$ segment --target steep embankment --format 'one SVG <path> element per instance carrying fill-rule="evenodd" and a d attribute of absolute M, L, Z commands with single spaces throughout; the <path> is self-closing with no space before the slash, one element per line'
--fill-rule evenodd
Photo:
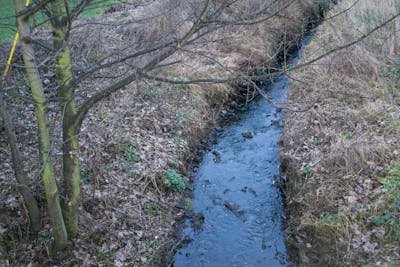
<path fill-rule="evenodd" d="M 400 75 L 399 49 L 400 39 L 400 19 L 398 18 L 357 43 L 293 72 L 286 116 L 281 155 L 286 187 L 286 195 L 290 242 L 296 255 L 305 266 L 367 266 L 388 264 L 393 267 L 400 265 L 400 186 L 399 149 L 400 121 L 399 117 Z M 399 1 L 379 0 L 344 0 L 326 15 L 326 21 L 317 29 L 313 41 L 305 50 L 301 65 L 337 47 L 350 43 L 400 12 Z"/>
<path fill-rule="evenodd" d="M 182 217 L 182 210 L 173 208 L 182 195 L 167 187 L 172 183 L 177 187 L 183 180 L 188 184 L 188 164 L 195 158 L 193 152 L 205 135 L 211 131 L 217 117 L 227 112 L 225 107 L 236 104 L 228 99 L 238 92 L 238 84 L 216 84 L 174 85 L 160 82 L 150 78 L 131 85 L 96 106 L 85 119 L 80 137 L 82 165 L 81 171 L 82 203 L 80 214 L 80 235 L 71 246 L 71 253 L 62 263 L 66 265 L 89 266 L 139 266 L 160 264 L 161 254 L 168 248 L 173 248 L 175 244 L 168 239 L 174 223 Z M 281 9 L 279 13 L 260 23 L 248 25 L 226 25 L 180 51 L 167 61 L 163 68 L 158 69 L 151 75 L 167 77 L 172 79 L 208 77 L 215 78 L 222 77 L 232 71 L 248 72 L 256 67 L 265 70 L 274 66 L 277 54 L 285 47 L 295 42 L 303 32 L 309 21 L 318 14 L 320 1 L 264 1 L 244 0 L 234 1 L 223 19 L 231 20 L 270 5 L 272 14 Z M 78 73 L 99 62 L 104 62 L 104 55 L 117 55 L 130 53 L 171 36 L 179 36 L 190 28 L 191 1 L 149 1 L 148 5 L 133 7 L 118 6 L 117 11 L 102 17 L 78 21 L 73 24 L 71 35 L 71 50 L 74 58 L 73 69 Z M 4 236 L 2 240 L 12 263 L 19 266 L 27 265 L 42 266 L 56 264 L 47 252 L 51 239 L 51 231 L 44 213 L 45 227 L 38 238 L 30 239 L 25 233 L 27 224 L 13 184 L 9 182 L 13 176 L 10 159 L 6 150 L 2 149 L 0 153 L 2 171 L 0 175 L 1 210 L 6 210 L 6 219 L 0 222 Z M 10 98 L 10 105 L 18 110 L 16 117 L 18 134 L 23 145 L 27 168 L 34 181 L 36 196 L 41 196 L 42 189 L 35 157 L 37 153 L 34 109 L 29 103 L 25 105 Z M 125 75 L 133 65 L 140 65 L 146 58 L 139 57 L 99 72 L 91 81 L 84 81 L 76 91 L 77 98 L 93 94 L 100 88 Z M 54 73 L 50 65 L 46 65 L 41 73 L 50 99 L 54 99 Z M 24 81 L 23 73 L 14 71 L 10 78 L 24 98 L 29 99 L 29 90 Z M 60 134 L 56 131 L 54 135 L 54 154 L 60 154 Z M 60 122 L 60 114 L 53 112 L 50 119 L 52 126 Z M 50 33 L 41 28 L 38 33 L 43 40 L 50 39 Z M 58 111 L 57 101 L 49 101 L 50 111 Z M 39 60 L 46 59 L 46 50 L 38 54 Z M 61 162 L 56 162 L 57 167 L 61 167 Z"/>

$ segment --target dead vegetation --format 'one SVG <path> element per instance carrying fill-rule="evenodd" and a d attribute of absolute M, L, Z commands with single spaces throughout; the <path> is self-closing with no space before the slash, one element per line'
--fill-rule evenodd
<path fill-rule="evenodd" d="M 175 240 L 169 240 L 173 226 L 183 215 L 181 210 L 173 207 L 182 194 L 166 189 L 168 169 L 184 176 L 185 183 L 189 185 L 189 164 L 194 158 L 194 152 L 226 108 L 236 103 L 229 98 L 238 92 L 238 83 L 175 85 L 156 80 L 161 73 L 172 81 L 190 78 L 209 77 L 217 79 L 239 71 L 246 73 L 256 67 L 266 70 L 275 64 L 275 57 L 280 50 L 301 36 L 309 18 L 315 15 L 313 1 L 280 1 L 280 6 L 291 3 L 276 16 L 263 23 L 251 25 L 228 25 L 182 50 L 167 62 L 171 65 L 151 73 L 151 77 L 130 85 L 96 106 L 85 119 L 80 136 L 81 150 L 81 181 L 82 195 L 80 217 L 80 235 L 70 246 L 71 252 L 62 262 L 69 266 L 143 266 L 160 265 L 163 253 L 173 247 Z M 77 73 L 99 62 L 107 63 L 107 56 L 129 51 L 176 34 L 191 26 L 181 22 L 188 9 L 184 1 L 150 1 L 151 4 L 132 9 L 120 5 L 114 13 L 109 13 L 104 16 L 75 22 L 71 36 L 71 49 L 74 56 L 73 70 Z M 49 253 L 49 247 L 52 237 L 45 211 L 42 215 L 45 227 L 36 238 L 27 234 L 27 219 L 15 187 L 9 153 L 1 134 L 0 166 L 2 170 L 0 177 L 1 190 L 0 223 L 3 245 L 7 248 L 9 260 L 15 265 L 41 266 L 57 264 Z M 37 196 L 44 195 L 40 180 L 40 171 L 35 160 L 37 153 L 34 112 L 22 72 L 14 71 L 11 80 L 15 86 L 7 88 L 8 99 L 13 107 L 19 111 L 14 117 L 26 161 L 26 169 L 34 182 Z M 142 57 L 101 71 L 92 79 L 83 82 L 75 93 L 83 97 L 92 94 L 115 79 L 123 76 L 132 64 L 140 64 Z M 244 7 L 256 11 L 265 1 L 246 1 L 237 2 L 232 8 L 232 14 L 225 14 L 227 19 L 242 13 Z M 47 87 L 47 94 L 52 95 L 54 75 L 50 68 L 44 68 L 41 74 Z M 60 133 L 53 132 L 53 155 L 60 155 Z M 41 29 L 36 33 L 44 40 L 49 37 L 47 30 Z M 54 112 L 50 121 L 56 126 L 61 120 Z M 166 9 L 173 9 L 176 16 L 166 19 Z M 58 111 L 57 103 L 49 102 L 49 109 Z M 132 42 L 138 45 L 132 48 Z"/>
<path fill-rule="evenodd" d="M 400 33 L 400 19 L 396 20 L 377 31 L 363 41 L 298 70 L 291 74 L 293 78 L 289 94 L 288 109 L 301 112 L 287 111 L 286 116 L 281 155 L 286 187 L 287 212 L 289 216 L 289 242 L 301 263 L 307 266 L 396 266 L 400 264 L 399 243 L 400 237 L 399 220 L 400 216 L 398 163 L 400 126 L 398 94 L 400 77 L 399 53 Z M 310 45 L 304 49 L 302 64 L 338 46 L 347 44 L 399 12 L 400 6 L 396 1 L 366 1 L 360 0 L 347 12 L 324 22 L 317 30 Z M 356 2 L 348 0 L 340 2 L 326 17 L 337 14 Z"/>

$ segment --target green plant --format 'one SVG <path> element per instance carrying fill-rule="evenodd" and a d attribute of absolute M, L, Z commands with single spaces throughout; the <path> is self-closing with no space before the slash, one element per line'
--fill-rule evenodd
<path fill-rule="evenodd" d="M 160 214 L 161 212 L 161 206 L 159 204 L 151 202 L 145 202 L 144 204 L 144 208 L 146 209 L 148 213 L 153 214 L 151 215 Z"/>
<path fill-rule="evenodd" d="M 385 214 L 386 215 L 372 216 L 370 219 L 371 222 L 376 225 L 379 226 L 383 224 L 390 219 L 390 216 Z"/>
<path fill-rule="evenodd" d="M 157 237 L 156 238 L 146 243 L 146 247 L 148 250 L 149 251 L 145 253 L 146 261 L 151 264 L 156 264 L 159 260 L 161 251 L 159 248 Z"/>
<path fill-rule="evenodd" d="M 184 91 L 188 89 L 189 87 L 186 85 L 178 85 L 177 88 L 177 90 L 182 91 Z"/>
<path fill-rule="evenodd" d="M 300 170 L 298 174 L 303 177 L 307 177 L 311 172 L 311 167 L 308 165 L 305 167 L 301 170 Z"/>
<path fill-rule="evenodd" d="M 120 215 L 120 218 L 121 222 L 125 222 L 128 217 L 128 215 L 124 212 L 123 211 Z"/>
<path fill-rule="evenodd" d="M 167 187 L 168 188 L 175 192 L 179 192 L 183 190 L 185 187 L 185 183 L 183 177 L 174 170 L 170 169 L 168 169 L 165 175 L 165 177 L 164 181 Z"/>
<path fill-rule="evenodd" d="M 192 108 L 188 108 L 188 109 L 181 111 L 177 114 L 177 118 L 176 119 L 178 123 L 178 126 L 183 127 L 187 125 L 191 120 L 191 119 L 195 117 L 196 113 L 196 111 Z"/>
<path fill-rule="evenodd" d="M 139 96 L 144 97 L 142 98 L 146 98 L 155 99 L 160 98 L 161 94 L 161 89 L 157 87 L 153 88 L 145 88 L 139 91 Z"/>
<path fill-rule="evenodd" d="M 112 113 L 108 112 L 103 112 L 100 117 L 102 120 L 106 120 L 112 117 Z"/>
<path fill-rule="evenodd" d="M 186 116 L 184 115 L 179 115 L 177 119 L 179 125 L 181 126 L 185 126 L 187 124 L 188 120 Z"/>
<path fill-rule="evenodd" d="M 137 170 L 133 168 L 129 168 L 127 173 L 128 177 L 133 177 L 137 172 Z"/>
<path fill-rule="evenodd" d="M 175 135 L 173 138 L 175 143 L 178 145 L 180 145 L 182 142 L 182 137 L 179 135 Z"/>
<path fill-rule="evenodd" d="M 396 163 L 391 165 L 390 169 L 387 176 L 379 178 L 378 180 L 382 185 L 386 192 L 384 196 L 377 202 L 382 203 L 376 207 L 376 214 L 375 214 L 369 218 L 370 222 L 375 225 L 384 227 L 386 231 L 385 237 L 384 241 L 389 242 L 396 241 L 400 240 L 400 163 Z"/>
<path fill-rule="evenodd" d="M 124 163 L 124 161 L 119 163 L 120 169 L 122 171 L 126 173 L 127 173 L 127 177 L 131 177 L 130 178 L 134 177 L 135 174 L 137 174 L 137 169 L 133 168 L 129 163 L 125 161 Z M 131 162 L 135 163 L 138 161 L 133 161 Z"/>
<path fill-rule="evenodd" d="M 400 77 L 400 60 L 398 60 L 385 71 L 382 75 L 385 79 L 385 83 L 387 91 L 391 94 L 396 103 L 399 104 L 400 102 L 400 85 L 399 81 Z"/>
<path fill-rule="evenodd" d="M 15 243 L 18 239 L 18 236 L 16 232 L 10 230 L 6 230 L 0 237 L 0 243 L 2 243 L 6 249 L 10 249 Z"/>
<path fill-rule="evenodd" d="M 100 260 L 101 261 L 102 261 L 105 266 L 112 266 L 115 264 L 113 264 L 115 259 L 116 253 L 117 251 L 114 249 L 107 253 L 102 250 L 103 249 L 99 247 L 98 250 L 98 256 Z"/>
<path fill-rule="evenodd" d="M 394 163 L 396 164 L 392 164 L 389 171 L 387 176 L 378 178 L 378 181 L 383 185 L 385 190 L 389 190 L 399 185 L 400 185 L 400 163 Z"/>
<path fill-rule="evenodd" d="M 158 244 L 158 243 L 157 239 L 156 239 L 149 241 L 146 245 L 147 248 L 155 248 Z"/>
<path fill-rule="evenodd" d="M 152 253 L 154 254 L 147 252 L 145 255 L 146 258 L 148 263 L 152 264 L 156 264 L 158 261 L 157 253 Z"/>
<path fill-rule="evenodd" d="M 125 161 L 121 161 L 119 164 L 120 170 L 124 172 L 129 172 L 130 168 L 129 163 Z"/>
<path fill-rule="evenodd" d="M 328 215 L 322 218 L 322 222 L 328 224 L 334 224 L 337 220 L 337 216 L 332 215 Z"/>
<path fill-rule="evenodd" d="M 94 173 L 93 172 L 92 170 L 84 169 L 85 170 L 81 170 L 80 173 L 81 180 L 82 182 L 86 182 L 88 181 L 90 177 L 92 177 Z"/>
<path fill-rule="evenodd" d="M 48 232 L 43 234 L 38 234 L 37 241 L 41 246 L 44 246 L 49 243 L 49 242 L 53 236 L 53 233 L 52 232 Z"/>
<path fill-rule="evenodd" d="M 141 158 L 139 154 L 136 149 L 137 143 L 134 141 L 132 141 L 128 147 L 127 150 L 127 155 L 126 155 L 129 160 L 133 163 L 137 163 Z"/>
<path fill-rule="evenodd" d="M 137 151 L 136 149 L 131 149 L 130 151 L 129 149 L 127 156 L 130 161 L 134 163 L 138 162 L 140 160 L 140 156 Z"/>
<path fill-rule="evenodd" d="M 134 248 L 132 248 L 132 250 L 130 252 L 132 258 L 136 258 L 138 254 L 137 250 Z"/>
<path fill-rule="evenodd" d="M 393 78 L 394 79 L 399 77 L 400 75 L 400 61 L 397 61 L 399 62 L 395 62 L 397 63 L 389 67 L 389 74 L 390 78 Z"/>

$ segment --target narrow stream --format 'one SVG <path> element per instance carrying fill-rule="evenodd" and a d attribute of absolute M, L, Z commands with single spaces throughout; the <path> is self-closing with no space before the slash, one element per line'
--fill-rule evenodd
<path fill-rule="evenodd" d="M 283 114 L 280 110 L 262 99 L 251 103 L 246 111 L 239 115 L 240 120 L 224 128 L 218 139 L 218 143 L 212 147 L 210 151 L 205 154 L 194 181 L 194 196 L 192 201 L 196 220 L 186 220 L 183 232 L 191 241 L 185 246 L 179 249 L 174 258 L 174 267 L 192 266 L 289 266 L 285 245 L 285 234 L 282 228 L 284 214 L 281 195 L 273 180 L 279 175 L 279 147 L 277 143 L 281 134 L 281 122 Z M 287 75 L 282 75 L 271 84 L 265 87 L 266 94 L 279 106 L 285 102 L 288 88 L 288 79 Z M 301 50 L 290 61 L 290 66 L 300 58 Z M 311 38 L 311 34 L 301 42 L 301 46 L 307 44 Z"/>

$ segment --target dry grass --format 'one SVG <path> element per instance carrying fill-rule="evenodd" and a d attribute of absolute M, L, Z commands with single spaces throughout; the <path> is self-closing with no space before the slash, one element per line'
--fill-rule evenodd
<path fill-rule="evenodd" d="M 313 64 L 296 71 L 292 75 L 298 81 L 291 81 L 288 106 L 292 110 L 307 110 L 303 112 L 287 112 L 285 119 L 285 130 L 282 139 L 283 148 L 281 153 L 287 186 L 286 190 L 288 206 L 290 235 L 291 242 L 296 249 L 301 262 L 306 265 L 352 266 L 361 265 L 378 265 L 399 262 L 399 236 L 390 242 L 386 242 L 390 231 L 381 225 L 377 226 L 370 222 L 378 202 L 384 202 L 385 194 L 378 177 L 385 176 L 392 163 L 398 160 L 399 112 L 397 96 L 399 77 L 392 74 L 399 66 L 392 62 L 400 51 L 398 46 L 400 42 L 399 19 L 373 34 L 365 40 L 349 48 L 335 53 Z M 304 51 L 303 63 L 336 47 L 347 43 L 359 37 L 361 33 L 369 31 L 400 10 L 399 4 L 394 1 L 370 1 L 362 0 L 346 13 L 324 22 L 317 30 L 312 42 Z M 326 15 L 331 16 L 350 6 L 354 1 L 340 1 L 340 3 Z M 398 210 L 393 216 L 398 219 Z M 381 211 L 382 217 L 386 211 Z"/>

